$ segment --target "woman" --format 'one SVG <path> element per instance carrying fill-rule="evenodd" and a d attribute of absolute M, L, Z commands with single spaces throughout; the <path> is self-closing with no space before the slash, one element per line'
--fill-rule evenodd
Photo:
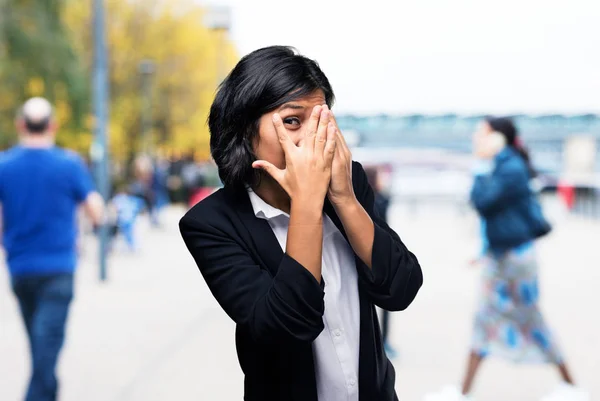
<path fill-rule="evenodd" d="M 523 147 L 513 122 L 507 118 L 487 118 L 474 135 L 474 148 L 476 160 L 475 179 L 471 194 L 471 200 L 482 220 L 484 270 L 483 274 L 481 303 L 475 317 L 474 331 L 466 375 L 461 390 L 450 386 L 439 393 L 425 397 L 427 401 L 447 400 L 458 401 L 469 400 L 474 378 L 484 358 L 488 356 L 495 355 L 515 362 L 526 363 L 542 362 L 556 364 L 563 382 L 545 401 L 572 400 L 588 400 L 587 395 L 573 386 L 573 381 L 558 347 L 545 323 L 538 306 L 538 283 L 537 262 L 533 242 L 535 238 L 527 219 L 532 194 L 529 183 L 534 174 L 527 152 Z"/>
<path fill-rule="evenodd" d="M 384 353 L 375 307 L 402 311 L 411 303 L 422 283 L 422 273 L 416 258 L 374 210 L 374 197 L 362 167 L 353 161 L 330 109 L 334 95 L 328 80 L 315 62 L 297 54 L 289 48 L 276 46 L 258 50 L 242 58 L 220 87 L 210 112 L 211 151 L 224 187 L 199 203 L 181 219 L 180 228 L 185 242 L 215 298 L 236 324 L 236 342 L 239 361 L 245 376 L 245 400 L 269 401 L 397 400 L 394 390 L 395 372 Z"/>

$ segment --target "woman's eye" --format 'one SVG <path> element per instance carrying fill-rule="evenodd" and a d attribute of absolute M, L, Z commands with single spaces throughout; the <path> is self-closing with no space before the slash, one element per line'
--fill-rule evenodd
<path fill-rule="evenodd" d="M 300 120 L 296 117 L 288 117 L 283 120 L 285 124 L 289 125 L 298 126 L 300 125 Z"/>

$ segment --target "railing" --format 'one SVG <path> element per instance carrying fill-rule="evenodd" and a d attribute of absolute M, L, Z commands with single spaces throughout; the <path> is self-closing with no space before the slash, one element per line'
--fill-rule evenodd
<path fill-rule="evenodd" d="M 588 218 L 600 220 L 600 188 L 586 187 L 580 187 L 574 189 L 575 194 L 571 209 L 571 213 Z"/>
<path fill-rule="evenodd" d="M 470 170 L 471 160 L 470 153 L 442 150 L 425 147 L 419 148 L 412 142 L 412 148 L 353 148 L 353 157 L 364 164 L 383 164 L 392 166 L 393 173 L 389 183 L 389 191 L 395 203 L 407 206 L 416 214 L 423 206 L 435 205 L 454 208 L 458 213 L 463 214 L 470 209 L 468 198 L 472 180 Z M 572 196 L 570 211 L 572 214 L 600 220 L 600 184 L 575 182 L 571 189 L 563 185 L 557 170 L 542 167 L 541 180 L 544 186 L 544 196 L 566 205 L 569 201 L 565 197 Z M 542 160 L 546 162 L 546 166 L 553 166 L 552 157 L 555 162 L 561 159 L 561 154 L 545 141 L 545 146 L 540 146 L 534 155 L 534 162 Z M 536 163 L 538 169 L 541 163 Z"/>
<path fill-rule="evenodd" d="M 357 146 L 369 148 L 395 148 L 399 147 L 444 149 L 461 153 L 469 153 L 471 149 L 471 136 L 484 116 L 465 116 L 450 114 L 446 115 L 417 115 L 395 116 L 387 115 L 365 116 L 344 115 L 337 118 L 342 130 L 350 132 L 357 138 Z M 562 152 L 565 139 L 572 135 L 584 134 L 593 136 L 600 142 L 600 115 L 586 114 L 584 115 L 515 115 L 513 118 L 523 137 L 525 144 L 530 150 L 534 162 L 540 169 L 554 172 L 562 170 Z M 600 146 L 598 146 L 597 168 L 600 172 Z"/>

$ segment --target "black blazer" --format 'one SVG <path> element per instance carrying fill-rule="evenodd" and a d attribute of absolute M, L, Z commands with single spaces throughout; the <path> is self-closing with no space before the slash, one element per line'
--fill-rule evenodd
<path fill-rule="evenodd" d="M 239 361 L 245 376 L 245 401 L 318 401 L 312 349 L 312 343 L 324 328 L 324 283 L 319 284 L 312 274 L 292 258 L 284 254 L 267 221 L 256 217 L 246 190 L 227 187 L 216 192 L 192 208 L 180 221 L 181 234 L 211 291 L 224 310 L 236 323 L 236 343 Z M 422 283 L 422 272 L 416 257 L 412 254 L 374 209 L 374 196 L 362 166 L 353 162 L 353 184 L 356 197 L 371 217 L 375 225 L 375 234 L 371 270 L 355 255 L 359 283 L 360 311 L 359 396 L 361 401 L 389 401 L 398 400 L 394 389 L 395 372 L 384 351 L 375 306 L 394 311 L 406 309 L 415 297 Z M 326 200 L 324 210 L 345 236 L 343 227 L 331 204 Z"/>

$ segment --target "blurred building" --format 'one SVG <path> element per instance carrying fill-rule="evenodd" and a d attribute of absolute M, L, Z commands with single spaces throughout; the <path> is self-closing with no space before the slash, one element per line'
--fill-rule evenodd
<path fill-rule="evenodd" d="M 451 114 L 434 116 L 434 115 L 418 115 L 395 116 L 388 115 L 360 116 L 345 115 L 337 117 L 340 128 L 344 131 L 349 130 L 353 132 L 355 146 L 362 148 L 434 148 L 463 153 L 471 153 L 471 135 L 484 116 L 478 115 L 468 116 Z M 564 155 L 566 138 L 576 135 L 590 136 L 597 144 L 600 140 L 600 115 L 588 114 L 584 115 L 519 115 L 513 116 L 527 146 L 531 151 L 534 164 L 541 170 L 555 173 L 564 170 Z M 596 154 L 595 169 L 600 172 L 600 157 Z"/>

